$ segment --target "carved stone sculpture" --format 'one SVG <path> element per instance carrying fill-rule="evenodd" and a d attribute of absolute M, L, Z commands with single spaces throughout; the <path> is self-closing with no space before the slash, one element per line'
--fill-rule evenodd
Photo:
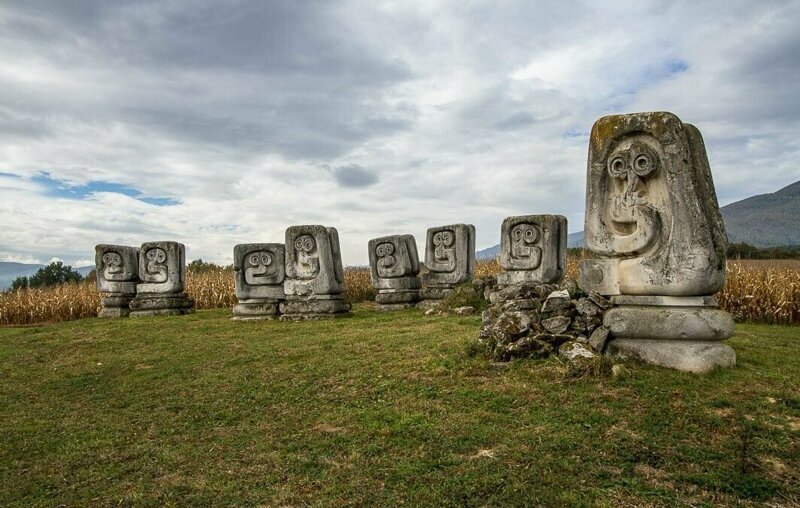
<path fill-rule="evenodd" d="M 421 292 L 421 296 L 425 301 L 422 306 L 435 306 L 437 302 L 452 292 L 455 286 L 471 280 L 474 274 L 475 262 L 475 226 L 466 224 L 456 224 L 452 225 L 436 227 L 428 229 L 427 234 L 425 258 L 425 264 L 428 271 L 422 277 L 424 287 Z"/>
<path fill-rule="evenodd" d="M 505 218 L 501 228 L 501 242 L 498 262 L 503 271 L 497 275 L 498 285 L 509 285 L 525 283 L 551 284 L 560 282 L 564 277 L 566 265 L 567 235 L 567 219 L 559 215 L 524 215 Z"/>
<path fill-rule="evenodd" d="M 395 310 L 414 306 L 419 299 L 419 291 L 421 287 L 421 282 L 418 276 L 420 269 L 416 243 L 413 235 L 393 235 L 370 240 L 368 244 L 371 279 L 373 287 L 377 289 L 376 301 L 380 304 L 379 309 L 384 310 Z"/>
<path fill-rule="evenodd" d="M 283 286 L 285 278 L 285 248 L 283 244 L 275 243 L 255 243 L 251 244 L 239 244 L 234 247 L 234 268 L 235 290 L 238 303 L 233 309 L 233 320 L 243 320 L 270 319 L 278 315 L 279 303 L 285 299 Z"/>
<path fill-rule="evenodd" d="M 280 304 L 281 319 L 312 319 L 349 313 L 351 306 L 344 299 L 344 277 L 337 229 L 318 225 L 290 226 L 286 231 L 286 277 L 284 283 L 285 301 Z"/>
<path fill-rule="evenodd" d="M 610 116 L 599 119 L 593 127 L 589 147 L 585 228 L 586 245 L 598 258 L 581 261 L 579 285 L 586 291 L 609 296 L 616 306 L 605 313 L 604 323 L 615 339 L 608 344 L 608 352 L 622 356 L 634 356 L 650 362 L 687 371 L 702 372 L 721 366 L 735 365 L 735 352 L 721 341 L 733 335 L 733 319 L 717 307 L 712 295 L 722 288 L 725 277 L 726 236 L 718 205 L 702 136 L 695 126 L 683 123 L 672 113 L 658 112 Z"/>
<path fill-rule="evenodd" d="M 139 277 L 140 281 L 137 285 L 137 295 L 130 304 L 131 317 L 162 315 L 181 315 L 193 312 L 195 303 L 184 293 L 185 279 L 185 246 L 181 243 L 166 241 L 144 243 L 139 250 Z"/>
<path fill-rule="evenodd" d="M 135 296 L 138 279 L 138 259 L 139 249 L 135 247 L 101 244 L 95 247 L 96 275 L 96 282 L 98 290 L 102 293 L 101 304 L 98 316 L 103 318 L 116 317 L 127 317 L 130 313 L 129 305 Z"/>

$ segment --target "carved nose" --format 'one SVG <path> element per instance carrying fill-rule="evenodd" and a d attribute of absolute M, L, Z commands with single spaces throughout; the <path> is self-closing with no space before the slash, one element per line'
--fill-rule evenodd
<path fill-rule="evenodd" d="M 638 176 L 633 170 L 632 168 L 627 168 L 627 182 L 626 186 L 628 192 L 632 192 L 636 190 L 639 184 L 640 180 Z"/>

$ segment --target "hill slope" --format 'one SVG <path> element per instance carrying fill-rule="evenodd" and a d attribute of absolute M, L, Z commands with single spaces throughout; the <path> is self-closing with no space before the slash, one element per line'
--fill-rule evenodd
<path fill-rule="evenodd" d="M 726 226 L 728 237 L 731 242 L 744 242 L 759 247 L 770 247 L 782 245 L 795 245 L 800 244 L 800 229 L 798 225 L 800 221 L 800 182 L 796 182 L 773 193 L 754 196 L 728 205 L 721 208 L 722 215 Z"/>

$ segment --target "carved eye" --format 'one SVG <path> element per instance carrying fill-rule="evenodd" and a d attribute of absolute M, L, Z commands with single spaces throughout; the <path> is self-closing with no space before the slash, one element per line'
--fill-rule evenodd
<path fill-rule="evenodd" d="M 609 173 L 612 177 L 617 178 L 626 178 L 626 166 L 625 162 L 623 158 L 618 156 L 609 161 L 608 166 Z"/>
<path fill-rule="evenodd" d="M 162 263 L 166 260 L 166 253 L 162 250 L 158 249 L 157 252 L 157 262 Z"/>
<path fill-rule="evenodd" d="M 155 249 L 151 249 L 153 250 L 149 250 L 146 255 L 147 259 L 151 261 L 155 259 L 157 255 L 157 253 Z"/>
<path fill-rule="evenodd" d="M 112 254 L 111 253 L 107 253 L 103 255 L 102 259 L 105 264 L 111 264 L 112 256 Z"/>
<path fill-rule="evenodd" d="M 515 228 L 512 233 L 514 239 L 518 240 L 522 237 L 523 233 L 523 230 L 520 228 Z"/>
<path fill-rule="evenodd" d="M 391 244 L 386 244 L 385 249 L 384 247 L 386 255 L 392 255 L 394 252 L 394 246 Z"/>
<path fill-rule="evenodd" d="M 263 252 L 260 258 L 261 263 L 266 266 L 270 265 L 272 262 L 272 258 L 270 254 L 265 252 L 264 254 Z"/>
<path fill-rule="evenodd" d="M 441 245 L 443 241 L 443 233 L 441 232 L 439 232 L 434 235 L 433 241 L 435 245 Z"/>
<path fill-rule="evenodd" d="M 384 252 L 384 247 L 383 245 L 379 245 L 376 249 L 376 255 L 379 257 L 383 257 L 385 253 Z"/>
<path fill-rule="evenodd" d="M 259 263 L 259 256 L 257 253 L 251 255 L 249 260 L 251 265 L 258 265 Z"/>
<path fill-rule="evenodd" d="M 314 247 L 314 243 L 312 239 L 310 237 L 306 237 L 304 241 L 304 248 L 306 252 L 310 252 L 313 248 Z"/>
<path fill-rule="evenodd" d="M 448 231 L 446 231 L 442 233 L 442 239 L 444 243 L 446 246 L 450 246 L 452 242 L 452 234 Z"/>
<path fill-rule="evenodd" d="M 526 243 L 534 243 L 538 238 L 538 228 L 531 226 L 530 228 L 526 229 L 524 235 L 524 239 Z"/>

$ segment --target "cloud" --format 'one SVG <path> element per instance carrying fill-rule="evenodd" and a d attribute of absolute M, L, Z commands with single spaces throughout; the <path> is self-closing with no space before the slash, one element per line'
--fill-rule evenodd
<path fill-rule="evenodd" d="M 333 169 L 333 175 L 335 180 L 341 187 L 352 188 L 362 188 L 371 186 L 377 183 L 379 180 L 378 176 L 374 173 L 365 169 L 358 165 L 354 164 L 352 165 L 340 167 Z"/>
<path fill-rule="evenodd" d="M 174 239 L 186 243 L 188 257 L 229 263 L 234 243 L 282 240 L 286 226 L 303 223 L 327 224 L 339 228 L 345 264 L 365 264 L 367 240 L 387 234 L 412 232 L 421 244 L 428 226 L 464 221 L 478 226 L 478 247 L 496 244 L 504 216 L 527 213 L 562 213 L 568 217 L 571 231 L 582 230 L 587 136 L 592 123 L 603 114 L 669 109 L 704 132 L 721 203 L 777 189 L 800 178 L 800 98 L 797 93 L 800 2 L 596 2 L 514 1 L 497 4 L 415 1 L 174 1 L 41 1 L 4 2 L 0 9 L 0 136 L 0 221 L 3 225 L 0 259 L 63 259 L 69 264 L 92 259 L 94 243 L 139 244 L 150 239 Z"/>

